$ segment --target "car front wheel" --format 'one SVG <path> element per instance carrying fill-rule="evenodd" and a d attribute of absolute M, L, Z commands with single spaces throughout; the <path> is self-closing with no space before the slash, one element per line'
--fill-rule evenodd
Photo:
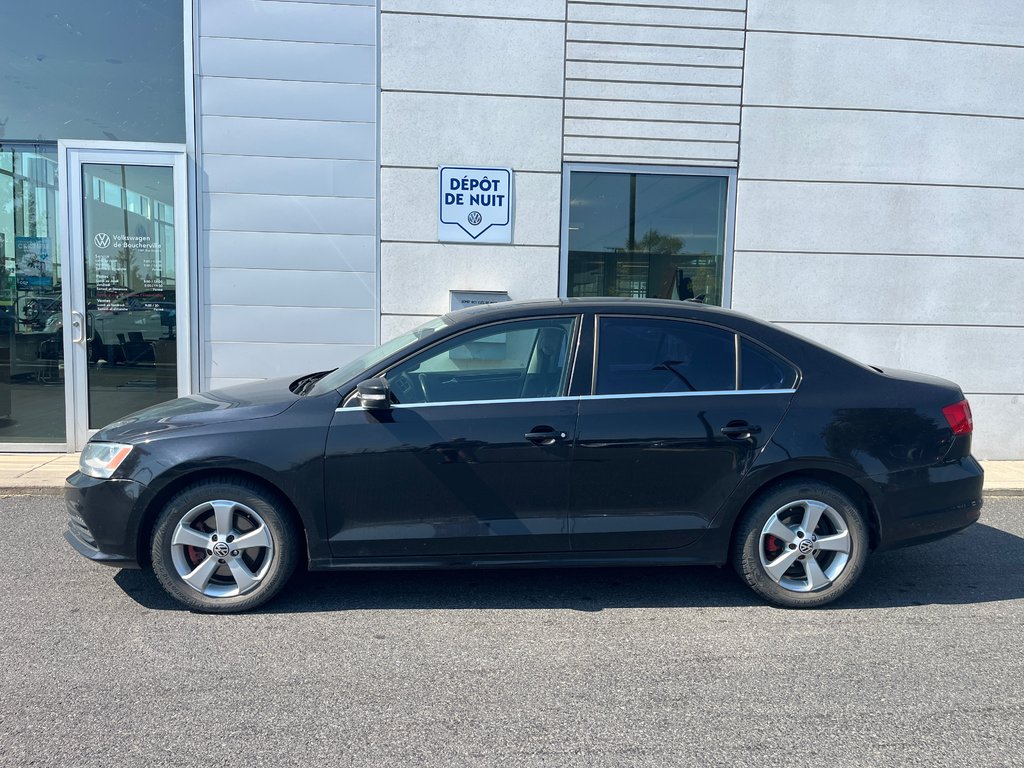
<path fill-rule="evenodd" d="M 215 613 L 239 612 L 255 608 L 272 598 L 288 581 L 297 564 L 299 535 L 279 500 L 256 485 L 245 482 L 206 480 L 187 487 L 170 500 L 158 518 L 153 534 L 151 553 L 154 573 L 165 590 L 178 601 L 193 610 Z"/>
<path fill-rule="evenodd" d="M 735 537 L 732 558 L 737 572 L 754 591 L 775 605 L 796 608 L 821 606 L 838 598 L 853 585 L 862 572 L 869 549 L 869 536 L 863 514 L 847 496 L 833 486 L 817 481 L 798 481 L 778 486 L 755 500 L 741 520 Z"/>

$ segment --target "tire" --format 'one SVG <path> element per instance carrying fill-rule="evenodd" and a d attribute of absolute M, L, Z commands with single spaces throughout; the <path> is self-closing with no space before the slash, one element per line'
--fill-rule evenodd
<path fill-rule="evenodd" d="M 869 534 L 863 513 L 847 496 L 834 487 L 823 482 L 807 480 L 791 482 L 770 489 L 752 502 L 739 522 L 733 542 L 732 562 L 739 575 L 755 592 L 774 605 L 790 608 L 811 608 L 824 605 L 837 599 L 853 586 L 863 570 L 869 549 Z"/>
<path fill-rule="evenodd" d="M 213 479 L 198 482 L 182 490 L 169 501 L 157 519 L 151 543 L 152 568 L 159 582 L 170 596 L 192 610 L 211 613 L 243 612 L 264 604 L 278 593 L 294 572 L 299 558 L 300 533 L 279 499 L 254 483 Z M 236 541 L 252 544 L 247 547 L 234 547 Z"/>

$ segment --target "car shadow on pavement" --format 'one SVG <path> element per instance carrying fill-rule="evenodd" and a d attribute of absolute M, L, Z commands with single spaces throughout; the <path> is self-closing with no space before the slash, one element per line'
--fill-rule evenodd
<path fill-rule="evenodd" d="M 594 612 L 609 608 L 741 607 L 764 604 L 736 576 L 730 567 L 624 567 L 616 568 L 486 569 L 418 571 L 301 572 L 261 613 L 332 612 L 350 610 L 503 609 L 558 609 Z M 858 585 L 829 609 L 881 608 L 935 604 L 971 604 L 1024 598 L 1024 539 L 981 523 L 939 542 L 872 555 Z M 185 610 L 165 594 L 149 571 L 121 570 L 113 579 L 132 600 L 153 610 Z"/>

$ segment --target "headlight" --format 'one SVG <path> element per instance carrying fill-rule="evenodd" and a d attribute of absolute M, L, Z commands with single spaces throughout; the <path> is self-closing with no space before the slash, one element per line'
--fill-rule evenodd
<path fill-rule="evenodd" d="M 110 478 L 116 470 L 132 450 L 133 446 L 124 444 L 112 443 L 95 443 L 89 442 L 80 455 L 80 470 L 83 474 L 98 478 Z"/>

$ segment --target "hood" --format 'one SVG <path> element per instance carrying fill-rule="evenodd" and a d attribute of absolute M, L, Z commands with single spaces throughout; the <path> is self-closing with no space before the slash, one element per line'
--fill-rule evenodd
<path fill-rule="evenodd" d="M 130 441 L 173 429 L 271 417 L 284 411 L 300 398 L 288 389 L 295 377 L 287 377 L 234 386 L 179 398 L 138 411 L 108 425 L 98 432 L 93 439 L 97 441 Z"/>

